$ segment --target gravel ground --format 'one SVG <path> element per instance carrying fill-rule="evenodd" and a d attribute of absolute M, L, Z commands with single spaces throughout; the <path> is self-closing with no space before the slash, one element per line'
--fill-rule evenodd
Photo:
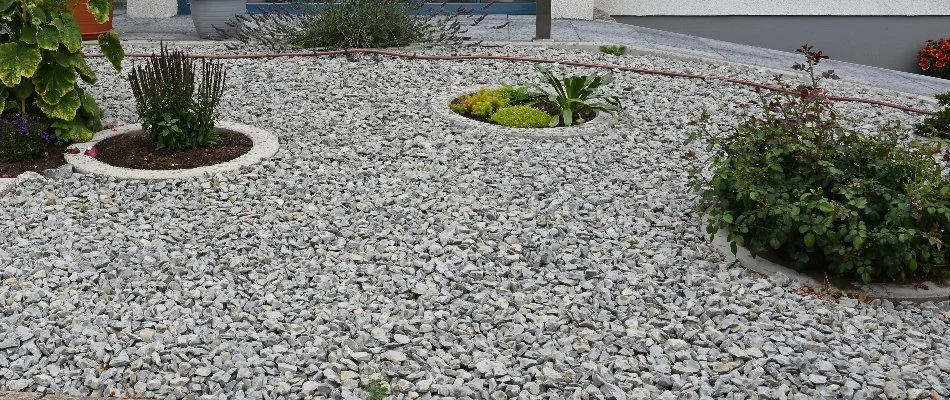
<path fill-rule="evenodd" d="M 451 126 L 427 109 L 428 97 L 452 88 L 536 80 L 530 64 L 495 61 L 418 61 L 365 57 L 228 60 L 230 85 L 221 118 L 275 131 L 283 147 L 276 157 L 234 173 L 178 182 L 121 181 L 80 174 L 56 181 L 28 181 L 0 200 L 0 389 L 75 394 L 214 399 L 366 398 L 365 386 L 373 377 L 387 381 L 395 398 L 573 398 L 588 399 L 899 398 L 950 398 L 950 303 L 913 305 L 814 298 L 785 278 L 762 279 L 724 261 L 705 241 L 682 159 L 689 121 L 707 107 L 723 123 L 734 123 L 740 104 L 756 97 L 749 88 L 716 82 L 622 73 L 609 91 L 621 97 L 626 107 L 618 127 L 600 136 L 556 142 L 515 139 Z M 715 66 L 643 56 L 619 58 L 568 50 L 486 48 L 473 51 L 599 61 L 767 81 L 771 73 L 747 67 Z M 96 59 L 101 82 L 92 91 L 113 123 L 134 122 L 134 108 L 127 82 Z M 922 117 L 873 105 L 845 104 L 841 108 L 863 126 L 894 119 L 913 125 Z M 933 101 L 872 88 L 830 82 L 835 94 L 872 98 L 934 109 Z M 193 52 L 224 52 L 222 46 L 204 45 Z M 585 73 L 589 70 L 560 67 L 558 71 Z"/>

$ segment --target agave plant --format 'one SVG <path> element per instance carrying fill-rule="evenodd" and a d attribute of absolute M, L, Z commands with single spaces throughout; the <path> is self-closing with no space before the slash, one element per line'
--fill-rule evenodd
<path fill-rule="evenodd" d="M 553 127 L 563 122 L 564 126 L 571 126 L 574 121 L 574 115 L 590 110 L 602 111 L 608 113 L 617 121 L 616 111 L 620 109 L 620 100 L 615 96 L 608 96 L 598 93 L 599 89 L 613 82 L 615 77 L 610 73 L 566 77 L 562 79 L 557 77 L 547 68 L 540 65 L 534 66 L 545 79 L 553 91 L 549 91 L 537 84 L 528 84 L 533 88 L 539 90 L 551 101 L 557 104 L 561 111 L 559 115 L 552 116 L 549 126 Z"/>

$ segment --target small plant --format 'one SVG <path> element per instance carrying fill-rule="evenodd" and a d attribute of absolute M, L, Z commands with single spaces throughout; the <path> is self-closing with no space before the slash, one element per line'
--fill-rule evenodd
<path fill-rule="evenodd" d="M 943 38 L 938 40 L 928 40 L 926 45 L 922 48 L 918 54 L 918 64 L 921 70 L 924 74 L 940 78 L 950 79 L 950 38 Z"/>
<path fill-rule="evenodd" d="M 899 124 L 885 125 L 875 136 L 846 127 L 820 83 L 824 79 L 838 79 L 832 70 L 816 76 L 815 67 L 825 56 L 806 44 L 797 50 L 805 55 L 806 63 L 793 66 L 809 75 L 810 82 L 786 93 L 760 93 L 760 100 L 752 105 L 759 110 L 746 111 L 743 122 L 727 132 L 714 132 L 706 112 L 696 123 L 700 128 L 689 140 L 704 139 L 710 153 L 709 164 L 693 170 L 693 185 L 702 192 L 700 203 L 709 215 L 708 233 L 715 234 L 719 229 L 730 228 L 728 239 L 734 252 L 742 245 L 754 254 L 772 249 L 791 260 L 799 267 L 822 268 L 866 282 L 946 275 L 950 229 L 950 183 L 934 157 L 940 150 L 939 144 L 928 142 L 903 146 L 898 138 Z M 705 179 L 701 173 L 705 168 L 711 172 L 711 179 Z M 779 77 L 775 77 L 780 86 L 792 88 Z"/>
<path fill-rule="evenodd" d="M 13 112 L 6 118 L 0 118 L 0 159 L 9 162 L 29 161 L 38 158 L 44 154 L 50 142 L 50 137 L 43 129 L 42 124 L 32 120 L 18 110 Z"/>
<path fill-rule="evenodd" d="M 543 128 L 549 126 L 550 116 L 543 111 L 533 107 L 525 105 L 519 105 L 500 109 L 491 116 L 491 120 L 500 125 L 508 127 L 525 128 Z"/>
<path fill-rule="evenodd" d="M 488 118 L 498 110 L 505 107 L 509 106 L 509 99 L 503 90 L 499 89 L 489 90 L 483 87 L 478 92 L 462 96 L 449 104 L 450 108 L 455 112 L 463 116 L 479 118 Z"/>
<path fill-rule="evenodd" d="M 400 47 L 419 42 L 435 45 L 457 45 L 463 42 L 462 35 L 466 32 L 459 18 L 473 13 L 473 9 L 459 8 L 453 12 L 445 12 L 445 5 L 422 12 L 425 2 L 414 0 L 345 0 L 321 3 L 297 0 L 289 4 L 274 4 L 269 12 L 241 16 L 229 25 L 242 26 L 235 38 L 245 43 L 261 43 L 275 50 L 281 50 L 289 48 L 331 49 Z M 474 19 L 470 25 L 475 26 L 484 19 L 484 15 Z"/>
<path fill-rule="evenodd" d="M 603 53 L 612 55 L 619 56 L 625 55 L 627 51 L 627 47 L 622 45 L 604 45 L 600 47 L 600 51 Z"/>
<path fill-rule="evenodd" d="M 61 143 L 89 141 L 95 131 L 102 129 L 101 118 L 102 112 L 94 100 L 78 85 L 78 79 L 93 85 L 97 78 L 83 56 L 80 30 L 72 12 L 72 7 L 85 6 L 99 23 L 107 21 L 111 0 L 91 0 L 87 3 L 63 0 L 0 0 L 0 114 L 15 109 L 23 115 L 31 115 L 32 121 L 48 128 L 54 141 Z M 113 30 L 99 37 L 99 46 L 116 70 L 120 70 L 123 54 L 117 33 Z"/>
<path fill-rule="evenodd" d="M 387 384 L 381 379 L 373 379 L 368 383 L 367 390 L 370 395 L 367 400 L 382 400 L 386 398 L 389 394 L 389 390 Z"/>
<path fill-rule="evenodd" d="M 936 97 L 940 105 L 945 108 L 937 112 L 934 116 L 926 118 L 922 123 L 915 125 L 915 133 L 922 136 L 935 137 L 950 140 L 950 92 L 939 94 Z"/>
<path fill-rule="evenodd" d="M 498 89 L 508 100 L 510 105 L 523 105 L 532 103 L 534 100 L 534 96 L 529 92 L 528 88 L 523 86 L 515 87 L 504 85 Z"/>
<path fill-rule="evenodd" d="M 220 63 L 202 59 L 201 66 L 200 85 L 196 79 L 195 62 L 179 50 L 170 52 L 163 44 L 159 55 L 152 54 L 144 66 L 134 67 L 129 78 L 143 130 L 149 135 L 157 150 L 165 149 L 178 150 L 218 144 L 218 134 L 213 126 L 217 116 L 216 109 L 223 93 L 225 80 L 225 71 Z"/>
<path fill-rule="evenodd" d="M 549 91 L 536 84 L 530 84 L 530 86 L 542 92 L 548 99 L 559 107 L 560 111 L 557 115 L 550 116 L 549 126 L 553 127 L 559 125 L 570 126 L 575 123 L 575 116 L 587 111 L 597 110 L 609 113 L 616 121 L 617 117 L 616 112 L 620 107 L 620 101 L 616 96 L 608 97 L 598 93 L 599 89 L 613 82 L 615 77 L 610 73 L 566 77 L 562 79 L 555 76 L 548 68 L 536 64 L 536 68 L 554 91 Z"/>

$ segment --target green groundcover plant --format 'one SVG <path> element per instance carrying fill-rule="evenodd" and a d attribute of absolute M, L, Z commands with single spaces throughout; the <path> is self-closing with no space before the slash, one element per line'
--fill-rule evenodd
<path fill-rule="evenodd" d="M 931 141 L 902 145 L 898 138 L 899 124 L 888 124 L 876 132 L 858 132 L 847 127 L 820 84 L 823 79 L 838 77 L 831 70 L 816 77 L 815 66 L 826 56 L 806 45 L 797 50 L 805 55 L 806 63 L 793 66 L 809 75 L 811 83 L 796 87 L 791 93 L 761 93 L 756 110 L 748 111 L 740 125 L 722 132 L 711 128 L 710 116 L 705 113 L 696 123 L 699 127 L 690 140 L 704 140 L 710 158 L 693 171 L 693 185 L 702 192 L 700 204 L 710 216 L 707 231 L 713 234 L 724 228 L 730 229 L 728 239 L 735 253 L 737 246 L 744 246 L 754 254 L 773 249 L 802 268 L 825 268 L 834 274 L 852 277 L 865 282 L 946 276 L 950 219 L 950 182 L 936 159 L 941 145 Z M 777 76 L 778 83 L 791 88 Z"/>
<path fill-rule="evenodd" d="M 950 92 L 936 95 L 936 99 L 943 108 L 930 117 L 926 118 L 919 124 L 915 125 L 915 133 L 919 135 L 924 136 L 939 138 L 946 140 L 950 140 Z"/>
<path fill-rule="evenodd" d="M 65 0 L 0 0 L 0 114 L 15 109 L 32 118 L 34 122 L 48 127 L 55 141 L 61 143 L 89 141 L 95 131 L 102 129 L 101 120 L 102 112 L 94 100 L 79 86 L 78 79 L 90 84 L 96 83 L 96 76 L 83 57 L 81 33 L 72 12 L 77 2 Z M 114 30 L 98 37 L 101 49 L 117 70 L 121 70 L 121 60 L 124 55 L 117 35 Z M 100 23 L 107 21 L 111 0 L 89 0 L 87 7 Z"/>
<path fill-rule="evenodd" d="M 200 75 L 196 70 L 195 61 L 180 51 L 169 51 L 163 44 L 158 55 L 152 54 L 145 65 L 134 67 L 129 76 L 132 89 L 143 130 L 147 133 L 157 150 L 167 149 L 172 150 L 210 146 L 218 144 L 218 134 L 214 126 L 217 115 L 216 109 L 223 93 L 226 76 L 223 66 L 218 62 L 205 59 L 201 63 Z"/>
<path fill-rule="evenodd" d="M 8 116 L 0 118 L 0 160 L 8 162 L 16 162 L 33 160 L 43 155 L 50 142 L 50 137 L 43 129 L 42 125 L 32 120 L 18 110 L 10 112 Z"/>

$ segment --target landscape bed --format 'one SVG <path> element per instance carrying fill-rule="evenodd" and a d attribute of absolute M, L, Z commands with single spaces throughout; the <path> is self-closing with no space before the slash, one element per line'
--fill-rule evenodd
<path fill-rule="evenodd" d="M 830 301 L 783 277 L 763 279 L 727 261 L 703 237 L 703 225 L 683 157 L 691 121 L 709 109 L 715 124 L 735 124 L 744 104 L 756 98 L 752 88 L 721 82 L 619 72 L 607 92 L 624 101 L 618 125 L 599 134 L 554 141 L 525 140 L 433 118 L 431 97 L 474 85 L 492 86 L 537 79 L 532 64 L 490 60 L 428 61 L 359 56 L 226 61 L 230 90 L 222 99 L 221 118 L 275 132 L 282 148 L 274 157 L 240 170 L 179 181 L 131 181 L 81 174 L 61 180 L 23 182 L 0 200 L 0 302 L 0 389 L 54 393 L 183 398 L 187 395 L 240 399 L 262 392 L 271 397 L 362 398 L 371 381 L 380 377 L 396 397 L 538 398 L 546 395 L 617 398 L 838 397 L 950 397 L 950 303 L 899 304 L 844 298 Z M 772 72 L 744 66 L 703 64 L 649 56 L 617 57 L 570 50 L 509 47 L 466 51 L 601 62 L 736 77 L 767 83 Z M 88 89 L 104 109 L 106 124 L 123 125 L 135 121 L 134 101 L 120 74 L 110 73 L 104 60 L 91 61 L 101 83 Z M 867 104 L 841 103 L 838 108 L 863 127 L 893 119 L 905 121 L 908 130 L 924 116 Z M 936 110 L 932 99 L 830 81 L 830 92 Z M 221 44 L 188 48 L 194 54 L 227 52 Z M 560 74 L 585 74 L 590 69 L 555 66 Z M 127 53 L 155 51 L 157 46 L 127 45 Z"/>

